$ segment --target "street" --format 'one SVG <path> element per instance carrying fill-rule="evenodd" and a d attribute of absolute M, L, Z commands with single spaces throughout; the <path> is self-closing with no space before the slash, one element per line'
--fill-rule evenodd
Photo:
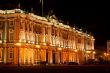
<path fill-rule="evenodd" d="M 98 72 L 99 73 L 100 72 L 105 73 L 103 72 L 108 73 L 110 72 L 110 65 L 47 65 L 49 66 L 41 65 L 43 66 L 40 65 L 38 66 L 23 66 L 19 67 L 15 66 L 3 66 L 1 67 L 0 65 L 0 73 L 91 73 L 96 72 L 94 73 Z"/>

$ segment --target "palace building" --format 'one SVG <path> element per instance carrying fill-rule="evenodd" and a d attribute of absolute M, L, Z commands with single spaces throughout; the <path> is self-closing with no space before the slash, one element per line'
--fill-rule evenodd
<path fill-rule="evenodd" d="M 94 59 L 94 40 L 95 40 L 93 36 L 89 34 L 83 32 L 74 28 L 64 24 L 55 19 L 50 16 L 49 18 L 39 16 L 32 13 L 27 13 L 19 9 L 14 9 L 12 10 L 0 10 L 0 63 L 7 64 L 14 64 L 27 65 L 27 64 L 31 65 L 35 65 L 39 63 L 40 62 L 46 62 L 49 64 L 61 64 L 69 62 L 75 62 L 80 63 L 80 64 L 84 62 L 88 59 Z"/>

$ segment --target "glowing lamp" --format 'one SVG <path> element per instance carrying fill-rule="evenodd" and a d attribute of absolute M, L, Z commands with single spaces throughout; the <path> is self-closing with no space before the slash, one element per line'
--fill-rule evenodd
<path fill-rule="evenodd" d="M 78 50 L 76 49 L 73 51 L 78 52 Z"/>
<path fill-rule="evenodd" d="M 93 50 L 93 54 L 96 54 L 95 50 L 94 52 Z"/>
<path fill-rule="evenodd" d="M 87 54 L 88 52 L 88 54 L 92 52 L 90 51 L 86 51 Z"/>
<path fill-rule="evenodd" d="M 62 50 L 62 48 L 58 48 L 58 50 Z"/>
<path fill-rule="evenodd" d="M 17 46 L 21 46 L 21 43 L 16 43 Z"/>
<path fill-rule="evenodd" d="M 36 48 L 40 48 L 40 45 L 36 45 Z"/>

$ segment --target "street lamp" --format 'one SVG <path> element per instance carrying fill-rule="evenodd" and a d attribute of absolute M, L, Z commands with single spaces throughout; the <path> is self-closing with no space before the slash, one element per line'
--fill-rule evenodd
<path fill-rule="evenodd" d="M 63 50 L 61 49 L 63 48 L 58 48 L 59 51 Z"/>
<path fill-rule="evenodd" d="M 59 47 L 58 49 L 60 54 L 60 64 L 61 62 L 61 52 L 62 48 Z"/>
<path fill-rule="evenodd" d="M 92 52 L 90 51 L 86 51 L 87 54 L 90 54 Z"/>
<path fill-rule="evenodd" d="M 96 52 L 94 50 L 92 53 L 93 59 L 95 59 L 95 56 Z"/>
<path fill-rule="evenodd" d="M 88 58 L 89 60 L 89 55 L 91 52 L 92 51 L 88 51 L 89 50 L 85 51 L 86 53 L 85 57 L 87 62 Z"/>
<path fill-rule="evenodd" d="M 40 45 L 36 45 L 36 48 L 40 48 Z"/>
<path fill-rule="evenodd" d="M 15 43 L 17 44 L 15 45 L 19 47 L 18 49 L 18 68 L 20 66 L 19 61 L 19 54 L 20 56 L 19 50 L 20 52 L 19 48 L 20 48 L 21 44 L 22 43 Z"/>
<path fill-rule="evenodd" d="M 109 54 L 105 52 L 104 55 L 106 59 L 107 61 L 108 59 Z"/>
<path fill-rule="evenodd" d="M 94 52 L 93 50 L 93 54 L 96 54 L 95 50 Z"/>

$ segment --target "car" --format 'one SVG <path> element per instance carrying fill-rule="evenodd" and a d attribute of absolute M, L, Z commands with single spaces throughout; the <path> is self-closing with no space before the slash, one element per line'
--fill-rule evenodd
<path fill-rule="evenodd" d="M 78 63 L 76 62 L 69 62 L 68 65 L 78 65 Z"/>

